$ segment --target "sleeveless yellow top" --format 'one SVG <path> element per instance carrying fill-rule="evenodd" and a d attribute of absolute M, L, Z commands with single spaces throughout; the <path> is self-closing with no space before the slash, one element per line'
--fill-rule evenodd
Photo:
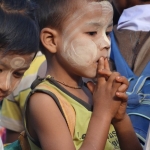
<path fill-rule="evenodd" d="M 44 80 L 38 85 L 44 85 L 49 86 L 54 89 L 65 98 L 65 100 L 69 102 L 73 108 L 75 112 L 75 123 L 74 128 L 73 141 L 76 148 L 76 150 L 78 150 L 81 146 L 86 135 L 87 130 L 89 122 L 91 117 L 92 111 L 92 106 L 83 101 L 69 92 L 65 89 L 59 84 L 54 80 L 51 78 L 49 78 L 49 81 L 45 80 Z M 115 129 L 114 129 L 113 125 L 110 125 L 110 128 L 106 145 L 104 150 L 120 150 L 119 144 Z M 31 150 L 43 150 L 35 143 L 37 143 L 29 134 L 27 131 L 28 138 L 31 148 Z M 59 101 L 56 99 L 53 100 L 57 103 Z M 43 89 L 43 91 L 45 90 L 47 89 Z M 56 95 L 55 95 L 56 97 L 58 96 Z"/>

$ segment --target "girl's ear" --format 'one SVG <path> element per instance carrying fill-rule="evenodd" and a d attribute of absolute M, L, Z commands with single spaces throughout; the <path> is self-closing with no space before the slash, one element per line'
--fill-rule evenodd
<path fill-rule="evenodd" d="M 57 51 L 57 47 L 58 33 L 57 31 L 50 28 L 43 28 L 41 31 L 40 35 L 40 39 L 43 45 L 46 49 L 52 53 L 56 53 Z"/>

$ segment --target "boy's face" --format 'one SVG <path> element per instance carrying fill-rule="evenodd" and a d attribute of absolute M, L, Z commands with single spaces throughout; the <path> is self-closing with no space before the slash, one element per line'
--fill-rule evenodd
<path fill-rule="evenodd" d="M 70 66 L 76 70 L 76 73 L 80 74 L 82 76 L 92 78 L 96 76 L 96 73 L 98 61 L 100 57 L 108 57 L 110 48 L 110 40 L 108 35 L 112 30 L 113 21 L 112 23 L 113 15 L 113 10 L 111 4 L 108 2 L 104 1 L 102 2 L 94 2 L 88 3 L 85 7 L 81 9 L 76 11 L 68 20 L 65 25 L 66 26 L 64 31 L 62 35 L 63 35 L 62 40 L 63 38 L 63 45 L 61 50 L 61 54 L 63 57 L 65 61 L 67 61 Z"/>
<path fill-rule="evenodd" d="M 22 55 L 10 54 L 9 54 L 5 56 L 2 55 L 2 52 L 0 52 L 0 100 L 7 96 L 16 88 L 20 81 L 23 76 L 24 72 L 29 68 L 30 64 L 32 61 L 35 54 Z"/>

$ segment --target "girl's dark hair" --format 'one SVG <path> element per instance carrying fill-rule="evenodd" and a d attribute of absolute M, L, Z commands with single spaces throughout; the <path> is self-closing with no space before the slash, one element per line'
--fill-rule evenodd
<path fill-rule="evenodd" d="M 26 54 L 36 53 L 38 51 L 39 47 L 39 30 L 37 24 L 35 12 L 35 4 L 32 3 L 28 0 L 0 0 L 0 52 L 2 52 L 5 54 L 4 55 L 8 53 L 21 54 L 21 55 Z"/>

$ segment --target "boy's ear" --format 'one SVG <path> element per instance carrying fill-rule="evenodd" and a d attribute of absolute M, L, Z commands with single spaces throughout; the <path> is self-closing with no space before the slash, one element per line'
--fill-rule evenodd
<path fill-rule="evenodd" d="M 56 53 L 57 51 L 57 44 L 58 32 L 57 31 L 50 28 L 43 28 L 41 31 L 40 35 L 40 39 L 43 45 L 46 49 L 52 53 Z"/>

